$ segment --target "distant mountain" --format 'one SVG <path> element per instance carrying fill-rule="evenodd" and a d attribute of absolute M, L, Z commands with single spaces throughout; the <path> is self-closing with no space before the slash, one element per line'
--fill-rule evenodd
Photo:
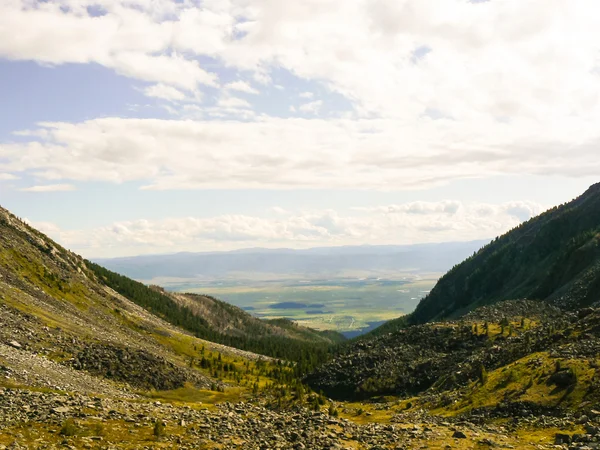
<path fill-rule="evenodd" d="M 445 272 L 455 264 L 481 248 L 489 241 L 479 241 L 393 246 L 350 246 L 315 248 L 306 250 L 253 248 L 227 252 L 181 253 L 166 255 L 154 255 L 107 259 L 98 259 L 96 262 L 112 270 L 139 280 L 150 280 L 160 277 L 195 278 L 220 278 L 242 273 L 332 276 L 347 271 L 364 271 L 368 272 L 387 271 L 396 271 Z"/>

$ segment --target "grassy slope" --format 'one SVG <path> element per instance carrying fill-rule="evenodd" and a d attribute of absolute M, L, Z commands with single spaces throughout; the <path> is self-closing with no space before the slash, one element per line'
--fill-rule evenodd
<path fill-rule="evenodd" d="M 316 332 L 305 330 L 302 335 L 261 322 L 240 309 L 214 299 L 191 295 L 173 295 L 156 288 L 150 288 L 141 283 L 115 273 L 93 263 L 85 261 L 92 274 L 108 286 L 143 307 L 173 324 L 193 333 L 197 337 L 241 349 L 270 356 L 299 362 L 304 367 L 312 367 L 328 358 L 329 351 L 333 342 Z"/>

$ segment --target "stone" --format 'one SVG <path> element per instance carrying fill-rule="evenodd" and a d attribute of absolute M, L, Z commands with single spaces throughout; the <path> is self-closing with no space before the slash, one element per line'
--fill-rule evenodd
<path fill-rule="evenodd" d="M 11 341 L 7 344 L 16 349 L 22 349 L 22 345 L 18 342 L 13 340 L 14 341 Z"/>
<path fill-rule="evenodd" d="M 561 433 L 557 433 L 555 436 L 554 444 L 556 445 L 569 444 L 571 443 L 571 436 L 567 434 Z"/>

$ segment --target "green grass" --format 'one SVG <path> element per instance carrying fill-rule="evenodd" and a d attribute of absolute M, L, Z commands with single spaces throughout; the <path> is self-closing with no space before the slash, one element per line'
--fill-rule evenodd
<path fill-rule="evenodd" d="M 532 354 L 513 363 L 488 373 L 486 381 L 483 385 L 478 381 L 471 384 L 462 394 L 458 401 L 450 406 L 436 409 L 436 413 L 454 415 L 464 413 L 476 408 L 491 407 L 503 401 L 531 402 L 546 407 L 559 407 L 571 409 L 576 409 L 585 400 L 596 374 L 595 366 L 598 361 L 577 360 L 556 360 L 544 352 Z M 556 371 L 558 361 L 561 367 L 572 371 L 576 374 L 577 380 L 573 385 L 566 387 L 559 387 L 552 383 L 550 378 Z"/>

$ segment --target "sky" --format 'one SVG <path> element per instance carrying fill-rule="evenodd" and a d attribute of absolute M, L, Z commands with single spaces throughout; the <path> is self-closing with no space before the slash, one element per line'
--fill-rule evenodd
<path fill-rule="evenodd" d="M 282 0 L 1 0 L 0 5 L 0 204 L 69 248 L 89 258 L 257 247 L 305 248 L 319 246 L 437 242 L 493 238 L 550 207 L 571 200 L 600 179 L 600 4 L 593 0 Z"/>

